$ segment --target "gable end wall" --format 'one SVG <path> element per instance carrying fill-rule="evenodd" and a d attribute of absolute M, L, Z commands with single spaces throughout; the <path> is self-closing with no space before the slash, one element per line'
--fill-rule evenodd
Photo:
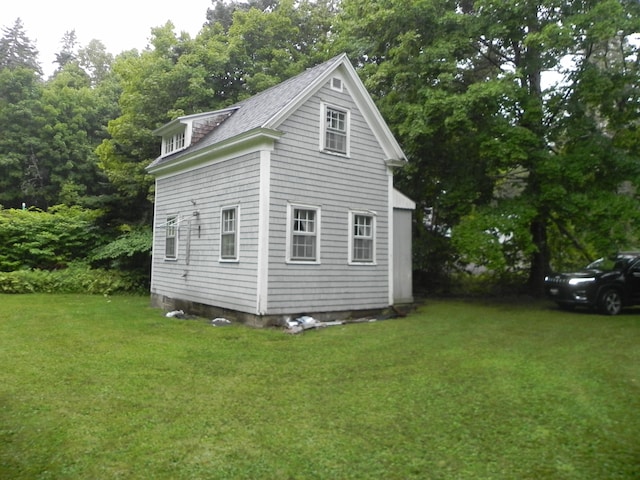
<path fill-rule="evenodd" d="M 284 134 L 276 143 L 271 162 L 271 203 L 268 311 L 272 314 L 360 310 L 383 308 L 388 307 L 389 289 L 388 237 L 389 233 L 389 176 L 381 147 L 350 96 L 346 84 L 343 92 L 331 90 L 328 83 L 278 127 Z M 317 265 L 286 264 L 286 220 L 288 203 L 319 206 L 321 210 L 321 262 Z M 349 210 L 376 211 L 376 265 L 348 265 Z M 319 152 L 320 136 L 321 106 L 322 102 L 350 110 L 350 158 Z"/>

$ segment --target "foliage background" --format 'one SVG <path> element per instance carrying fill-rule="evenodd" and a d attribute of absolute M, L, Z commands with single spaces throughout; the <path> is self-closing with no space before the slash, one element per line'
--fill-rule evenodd
<path fill-rule="evenodd" d="M 159 151 L 159 140 L 152 135 L 153 130 L 178 116 L 226 107 L 342 52 L 346 51 L 409 158 L 408 166 L 396 174 L 397 187 L 417 202 L 414 227 L 414 264 L 418 288 L 447 288 L 472 264 L 500 283 L 526 284 L 529 292 L 540 293 L 543 276 L 552 269 L 574 267 L 615 250 L 640 246 L 640 207 L 637 194 L 640 170 L 640 41 L 640 3 L 630 0 L 546 0 L 539 2 L 483 0 L 317 0 L 213 0 L 202 29 L 195 37 L 176 33 L 170 21 L 151 30 L 149 48 L 111 54 L 98 39 L 79 46 L 73 30 L 63 36 L 54 75 L 43 79 L 37 51 L 19 19 L 3 28 L 0 49 L 0 201 L 5 213 L 23 207 L 49 213 L 55 218 L 15 213 L 15 227 L 4 226 L 0 248 L 0 270 L 27 268 L 60 268 L 72 259 L 103 268 L 116 268 L 140 278 L 148 277 L 149 231 L 152 214 L 153 182 L 144 169 Z M 82 215 L 93 218 L 87 231 L 75 230 Z M 80 248 L 92 235 L 99 250 Z"/>

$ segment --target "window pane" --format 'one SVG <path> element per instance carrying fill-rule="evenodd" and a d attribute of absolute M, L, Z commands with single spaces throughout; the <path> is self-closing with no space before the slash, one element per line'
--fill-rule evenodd
<path fill-rule="evenodd" d="M 179 149 L 184 147 L 185 141 L 185 133 L 183 132 L 181 133 L 176 135 L 176 149 Z"/>
<path fill-rule="evenodd" d="M 292 259 L 303 260 L 315 260 L 315 243 L 316 245 L 315 237 L 309 236 L 293 235 L 292 254 Z"/>
<path fill-rule="evenodd" d="M 355 261 L 372 261 L 373 257 L 372 240 L 368 239 L 354 239 L 354 249 L 353 256 Z"/>
<path fill-rule="evenodd" d="M 306 232 L 311 234 L 315 232 L 315 210 L 310 210 L 294 209 L 294 222 L 293 226 L 294 232 Z"/>
<path fill-rule="evenodd" d="M 223 211 L 222 216 L 222 231 L 225 233 L 235 233 L 235 209 L 229 209 Z"/>
<path fill-rule="evenodd" d="M 221 254 L 222 258 L 235 258 L 236 254 L 235 253 L 235 234 L 222 234 L 221 245 Z"/>

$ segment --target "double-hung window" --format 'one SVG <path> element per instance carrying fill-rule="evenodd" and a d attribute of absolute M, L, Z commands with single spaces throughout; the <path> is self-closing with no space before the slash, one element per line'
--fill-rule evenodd
<path fill-rule="evenodd" d="M 221 216 L 220 259 L 224 261 L 233 261 L 238 259 L 238 230 L 239 232 L 238 206 L 226 207 L 222 209 Z"/>
<path fill-rule="evenodd" d="M 296 262 L 310 262 L 317 263 L 319 259 L 320 217 L 320 209 L 315 207 L 308 207 L 289 205 L 288 220 L 288 242 L 287 256 L 289 261 Z"/>
<path fill-rule="evenodd" d="M 174 215 L 167 217 L 166 223 L 165 238 L 165 259 L 170 260 L 175 260 L 177 257 L 178 227 L 178 217 Z"/>
<path fill-rule="evenodd" d="M 323 141 L 322 150 L 329 152 L 345 155 L 349 155 L 349 111 L 323 104 L 324 116 L 324 123 L 322 135 Z"/>
<path fill-rule="evenodd" d="M 350 228 L 351 230 L 349 239 L 350 241 L 350 263 L 363 263 L 370 264 L 375 263 L 375 215 L 368 213 L 354 212 L 350 212 Z"/>

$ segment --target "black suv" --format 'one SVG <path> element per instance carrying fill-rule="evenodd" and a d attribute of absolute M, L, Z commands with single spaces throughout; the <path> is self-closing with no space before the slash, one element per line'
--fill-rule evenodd
<path fill-rule="evenodd" d="M 610 258 L 602 258 L 590 264 L 583 270 L 572 273 L 558 273 L 545 277 L 545 290 L 548 297 L 557 302 L 560 307 L 568 309 L 577 306 L 597 307 L 602 313 L 610 315 L 618 315 L 624 306 L 640 304 L 640 252 L 622 252 Z"/>

